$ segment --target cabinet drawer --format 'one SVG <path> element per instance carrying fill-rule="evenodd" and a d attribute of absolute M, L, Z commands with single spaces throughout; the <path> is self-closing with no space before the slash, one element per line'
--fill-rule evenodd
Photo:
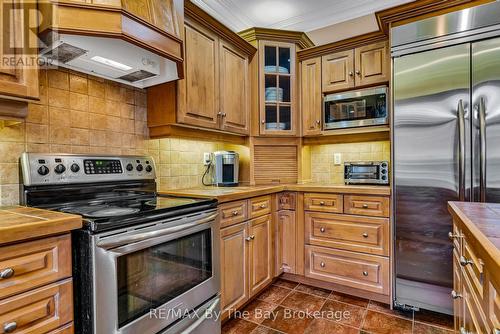
<path fill-rule="evenodd" d="M 268 195 L 267 196 L 263 196 L 250 199 L 249 202 L 249 213 L 248 215 L 250 219 L 265 215 L 270 213 L 271 211 L 271 197 L 272 196 Z"/>
<path fill-rule="evenodd" d="M 278 203 L 277 208 L 278 206 L 278 210 L 295 210 L 296 208 L 296 199 L 297 193 L 295 192 L 282 192 L 277 195 Z"/>
<path fill-rule="evenodd" d="M 452 237 L 451 241 L 452 240 L 454 247 L 457 251 L 460 256 L 462 253 L 462 242 L 461 231 L 459 227 L 454 223 L 453 222 Z"/>
<path fill-rule="evenodd" d="M 373 196 L 367 196 L 345 195 L 344 198 L 344 213 L 348 214 L 361 215 L 381 217 L 389 217 L 389 197 Z"/>
<path fill-rule="evenodd" d="M 306 271 L 305 276 L 338 284 L 358 289 L 377 293 L 387 295 L 389 294 L 389 260 L 383 257 L 321 247 L 305 245 L 306 253 Z"/>
<path fill-rule="evenodd" d="M 342 195 L 332 194 L 326 194 L 306 193 L 304 196 L 304 209 L 310 211 L 326 212 L 335 213 L 342 213 L 343 209 L 343 204 L 342 206 L 343 199 Z"/>
<path fill-rule="evenodd" d="M 460 262 L 463 269 L 464 273 L 471 285 L 472 290 L 477 296 L 481 302 L 484 300 L 484 289 L 483 285 L 484 277 L 484 265 L 482 260 L 477 257 L 471 247 L 464 237 L 463 242 L 463 248 L 462 255 L 460 258 Z"/>
<path fill-rule="evenodd" d="M 330 247 L 373 254 L 389 256 L 389 220 L 385 218 L 362 217 L 346 215 L 306 212 L 305 215 L 306 243 L 314 245 Z"/>
<path fill-rule="evenodd" d="M 72 282 L 71 278 L 67 280 L 46 286 L 18 295 L 0 301 L 0 323 L 2 326 L 0 333 L 6 333 L 5 328 L 8 324 L 13 328 L 17 328 L 14 333 L 32 334 L 39 333 L 46 333 L 56 329 L 72 321 L 73 319 Z"/>
<path fill-rule="evenodd" d="M 72 272 L 71 263 L 71 240 L 70 233 L 66 235 L 17 244 L 9 246 L 0 247 L 0 272 L 7 278 L 0 279 L 0 299 L 30 290 L 71 276 Z"/>
<path fill-rule="evenodd" d="M 462 327 L 469 333 L 491 333 L 491 332 L 487 323 L 485 315 L 481 306 L 481 302 L 477 298 L 477 297 L 473 291 L 471 285 L 467 277 L 464 277 L 463 282 L 463 304 L 464 312 L 463 323 Z"/>
<path fill-rule="evenodd" d="M 242 222 L 248 219 L 248 211 L 247 209 L 248 205 L 246 200 L 242 201 L 237 201 L 233 202 L 225 203 L 219 206 L 220 227 L 224 227 L 232 225 L 238 223 Z"/>
<path fill-rule="evenodd" d="M 500 289 L 497 289 L 493 283 L 490 280 L 489 285 L 489 289 L 488 307 L 487 305 L 488 313 L 487 317 L 490 321 L 491 328 L 500 330 Z"/>

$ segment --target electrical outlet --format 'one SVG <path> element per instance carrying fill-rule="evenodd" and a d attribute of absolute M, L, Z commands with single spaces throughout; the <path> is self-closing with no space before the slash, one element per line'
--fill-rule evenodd
<path fill-rule="evenodd" d="M 341 153 L 334 153 L 334 164 L 336 165 L 340 165 L 342 160 L 342 156 Z"/>
<path fill-rule="evenodd" d="M 206 166 L 210 164 L 211 160 L 211 154 L 208 152 L 204 152 L 203 157 L 203 162 L 204 166 Z"/>

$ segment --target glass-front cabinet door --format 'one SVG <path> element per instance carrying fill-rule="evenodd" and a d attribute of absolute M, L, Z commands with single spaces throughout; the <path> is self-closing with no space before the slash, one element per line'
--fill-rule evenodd
<path fill-rule="evenodd" d="M 260 56 L 260 67 L 259 71 L 260 85 L 260 135 L 294 135 L 296 131 L 295 119 L 296 119 L 294 102 L 295 86 L 295 45 L 288 43 L 261 41 L 259 50 Z"/>

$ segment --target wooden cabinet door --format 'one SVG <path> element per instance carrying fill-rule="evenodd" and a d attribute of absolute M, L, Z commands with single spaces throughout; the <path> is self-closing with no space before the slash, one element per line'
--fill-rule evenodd
<path fill-rule="evenodd" d="M 249 96 L 248 71 L 248 58 L 240 53 L 226 42 L 221 41 L 219 49 L 220 65 L 220 91 L 219 95 L 220 101 L 220 112 L 222 124 L 222 129 L 231 132 L 242 134 L 249 134 L 249 107 L 250 103 Z"/>
<path fill-rule="evenodd" d="M 250 238 L 249 245 L 249 285 L 250 297 L 261 291 L 266 286 L 270 283 L 273 277 L 272 272 L 273 251 L 272 248 L 272 225 L 270 215 L 266 215 L 252 220 L 248 222 L 249 238 Z"/>
<path fill-rule="evenodd" d="M 327 92 L 351 89 L 355 85 L 354 76 L 354 53 L 352 50 L 348 50 L 328 55 L 322 57 L 322 92 Z"/>
<path fill-rule="evenodd" d="M 359 47 L 355 49 L 355 60 L 356 86 L 373 85 L 371 84 L 383 83 L 389 81 L 389 65 L 388 42 L 381 42 L 370 45 Z"/>
<path fill-rule="evenodd" d="M 296 272 L 296 226 L 295 211 L 284 210 L 278 212 L 276 240 L 276 268 L 279 273 L 285 272 L 295 274 Z"/>
<path fill-rule="evenodd" d="M 220 246 L 221 253 L 220 254 L 221 259 L 220 263 L 221 271 L 221 287 L 222 307 L 224 313 L 231 309 L 237 309 L 247 301 L 249 297 L 248 282 L 248 245 L 250 241 L 246 239 L 248 238 L 247 223 L 242 223 L 237 225 L 232 226 L 222 229 L 220 233 L 220 237 L 221 241 Z"/>
<path fill-rule="evenodd" d="M 179 105 L 177 117 L 178 122 L 194 126 L 199 126 L 209 128 L 219 128 L 217 113 L 218 107 L 217 91 L 219 86 L 218 59 L 218 40 L 217 36 L 208 30 L 193 26 L 185 25 L 185 79 L 179 82 Z"/>
<path fill-rule="evenodd" d="M 311 59 L 301 62 L 301 105 L 303 124 L 303 135 L 318 135 L 321 131 L 321 116 L 322 104 L 321 81 L 321 57 Z"/>
<path fill-rule="evenodd" d="M 0 97 L 34 100 L 39 100 L 38 71 L 35 60 L 29 67 L 21 65 L 27 62 L 27 57 L 33 57 L 38 53 L 37 46 L 37 37 L 33 30 L 36 26 L 35 17 L 31 18 L 25 14 L 32 8 L 34 13 L 36 9 L 36 2 L 15 1 L 11 0 L 0 0 L 0 19 L 2 30 L 0 37 L 0 56 L 4 61 L 4 65 L 0 66 Z M 1 110 L 0 114 L 5 114 Z"/>

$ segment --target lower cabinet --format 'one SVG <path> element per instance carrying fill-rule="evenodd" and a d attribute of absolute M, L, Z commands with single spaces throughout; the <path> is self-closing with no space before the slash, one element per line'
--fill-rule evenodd
<path fill-rule="evenodd" d="M 273 239 L 271 215 L 270 214 L 238 224 L 226 227 L 221 230 L 221 263 L 222 273 L 221 286 L 223 317 L 227 317 L 229 313 L 233 312 L 241 306 L 253 296 L 259 292 L 271 282 L 273 277 L 273 260 L 274 256 L 273 247 Z"/>
<path fill-rule="evenodd" d="M 282 273 L 287 273 L 296 274 L 296 218 L 295 211 L 287 210 L 282 210 L 277 213 L 276 230 L 276 277 Z"/>

